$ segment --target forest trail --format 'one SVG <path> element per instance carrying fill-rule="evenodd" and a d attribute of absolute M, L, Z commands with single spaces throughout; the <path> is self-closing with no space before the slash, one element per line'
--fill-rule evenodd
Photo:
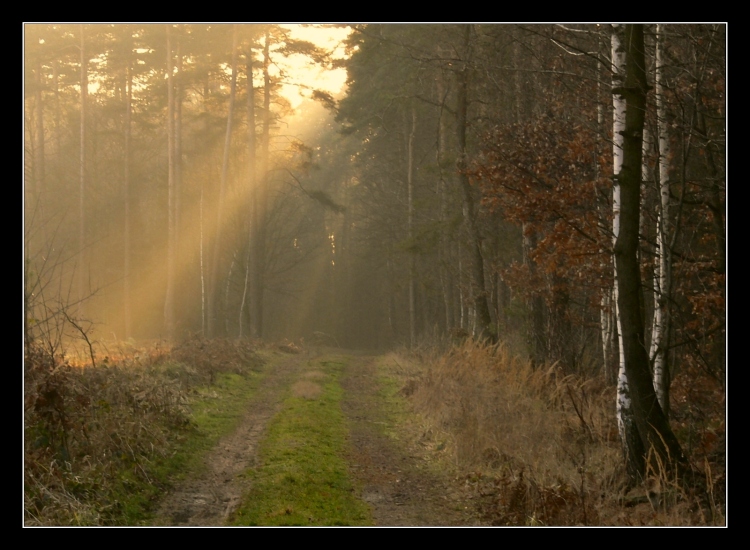
<path fill-rule="evenodd" d="M 234 432 L 221 440 L 205 459 L 205 469 L 200 475 L 185 480 L 166 496 L 158 510 L 156 524 L 180 526 L 221 526 L 240 503 L 242 495 L 248 488 L 248 482 L 241 474 L 256 462 L 258 445 L 267 424 L 279 407 L 286 389 L 300 368 L 299 356 L 292 356 L 275 367 L 263 381 L 253 400 L 249 401 L 245 414 Z"/>
<path fill-rule="evenodd" d="M 305 375 L 305 371 L 331 360 L 345 361 L 341 382 L 343 397 L 341 404 L 349 429 L 347 449 L 344 456 L 356 496 L 369 505 L 374 524 L 378 526 L 436 526 L 481 524 L 471 506 L 463 502 L 455 482 L 427 467 L 426 457 L 420 455 L 417 445 L 404 445 L 401 440 L 389 436 L 402 430 L 386 412 L 376 368 L 377 357 L 336 352 L 313 357 L 303 354 L 290 356 L 273 367 L 250 402 L 237 429 L 225 438 L 207 455 L 202 472 L 183 481 L 165 497 L 158 510 L 155 524 L 179 526 L 220 526 L 225 524 L 242 501 L 242 495 L 250 490 L 252 481 L 244 474 L 247 468 L 261 468 L 258 450 L 269 422 L 280 409 L 285 397 Z"/>

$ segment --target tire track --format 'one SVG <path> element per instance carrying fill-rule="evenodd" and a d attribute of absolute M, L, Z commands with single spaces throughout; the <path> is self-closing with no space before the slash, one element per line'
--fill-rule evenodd
<path fill-rule="evenodd" d="M 285 389 L 289 386 L 301 367 L 303 356 L 292 356 L 275 365 L 260 384 L 236 430 L 223 438 L 213 450 L 208 453 L 205 459 L 207 470 L 198 476 L 184 481 L 165 497 L 156 515 L 156 525 L 191 526 L 221 526 L 240 503 L 243 495 L 249 488 L 249 481 L 240 476 L 248 468 L 255 464 L 258 445 L 269 421 L 280 408 Z"/>

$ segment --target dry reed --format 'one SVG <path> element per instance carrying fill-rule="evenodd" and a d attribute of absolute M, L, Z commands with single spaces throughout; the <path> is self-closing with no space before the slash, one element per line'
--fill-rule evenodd
<path fill-rule="evenodd" d="M 497 525 L 697 525 L 724 521 L 721 512 L 710 518 L 685 494 L 672 498 L 670 504 L 662 497 L 655 508 L 645 495 L 623 498 L 623 465 L 614 413 L 614 388 L 607 386 L 602 379 L 565 375 L 556 364 L 533 368 L 531 362 L 511 355 L 504 345 L 487 346 L 468 340 L 429 360 L 424 353 L 411 363 L 400 356 L 391 358 L 392 373 L 403 378 L 403 390 L 427 424 L 424 432 L 432 435 L 436 449 L 451 456 L 488 520 Z"/>

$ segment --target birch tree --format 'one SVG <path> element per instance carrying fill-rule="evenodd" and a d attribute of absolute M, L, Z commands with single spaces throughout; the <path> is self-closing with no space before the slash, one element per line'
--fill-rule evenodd
<path fill-rule="evenodd" d="M 669 169 L 670 159 L 670 147 L 665 98 L 663 69 L 664 57 L 664 25 L 656 25 L 655 84 L 658 139 L 659 210 L 656 239 L 657 257 L 654 268 L 654 314 L 651 341 L 650 355 L 653 363 L 653 379 L 657 397 L 665 415 L 669 416 L 669 366 L 666 361 L 666 350 L 668 346 L 669 322 L 668 302 L 671 288 L 671 262 L 668 241 L 670 189 Z"/>
<path fill-rule="evenodd" d="M 636 480 L 645 469 L 644 456 L 645 452 L 634 419 L 628 378 L 626 369 L 623 339 L 623 325 L 620 310 L 620 288 L 617 261 L 614 265 L 615 280 L 613 295 L 614 309 L 618 339 L 619 363 L 617 381 L 616 414 L 620 436 L 629 476 L 632 480 Z M 624 26 L 617 24 L 612 26 L 612 37 L 613 121 L 613 243 L 616 248 L 621 229 L 621 180 L 624 158 L 624 138 L 628 103 L 622 93 L 625 78 L 627 58 L 624 40 Z M 640 187 L 640 174 L 641 166 L 638 162 L 638 178 Z"/>
<path fill-rule="evenodd" d="M 615 246 L 618 313 L 620 317 L 622 347 L 627 385 L 627 404 L 631 410 L 637 431 L 627 431 L 623 434 L 626 439 L 628 470 L 641 476 L 654 475 L 659 478 L 666 474 L 684 473 L 687 463 L 679 444 L 657 399 L 651 377 L 648 353 L 645 347 L 641 274 L 638 258 L 642 152 L 647 84 L 646 80 L 643 25 L 626 25 L 621 36 L 617 29 L 614 34 L 623 40 L 617 45 L 623 49 L 625 68 L 623 83 L 612 90 L 624 100 L 625 122 L 622 132 L 622 165 L 616 176 L 620 189 L 620 201 L 619 224 Z M 639 436 L 641 445 L 640 450 L 631 438 L 636 432 Z M 618 386 L 618 403 L 621 396 Z"/>

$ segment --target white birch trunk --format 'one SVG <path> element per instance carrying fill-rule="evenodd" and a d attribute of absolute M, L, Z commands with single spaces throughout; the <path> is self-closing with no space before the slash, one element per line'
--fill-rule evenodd
<path fill-rule="evenodd" d="M 650 131 L 646 128 L 644 128 L 642 144 L 641 184 L 641 197 L 646 197 L 646 183 L 652 180 L 649 170 L 648 162 L 652 145 L 652 136 Z M 646 233 L 646 224 L 647 220 L 646 213 L 646 208 L 642 208 L 640 212 L 639 221 L 639 231 L 642 236 Z M 642 262 L 641 250 L 639 247 L 639 262 Z"/>
<path fill-rule="evenodd" d="M 612 381 L 614 377 L 612 371 L 610 358 L 613 335 L 611 303 L 611 289 L 606 289 L 603 294 L 601 302 L 600 322 L 601 330 L 603 359 L 604 361 L 604 375 L 605 379 L 608 383 Z"/>
<path fill-rule="evenodd" d="M 617 327 L 619 355 L 619 364 L 617 380 L 616 414 L 618 426 L 624 449 L 628 450 L 627 434 L 633 427 L 632 408 L 625 369 L 625 360 L 622 339 L 622 328 L 618 305 L 618 288 L 617 271 L 615 266 L 615 282 L 613 290 L 613 302 Z M 620 185 L 618 179 L 623 165 L 623 150 L 626 104 L 625 100 L 620 94 L 613 94 L 613 171 L 614 177 L 613 200 L 613 246 L 616 242 L 620 227 Z M 625 63 L 625 54 L 620 35 L 622 25 L 614 24 L 612 31 L 612 60 L 613 88 L 623 86 Z"/>
<path fill-rule="evenodd" d="M 612 343 L 614 334 L 613 328 L 612 289 L 603 289 L 601 301 L 600 320 L 600 325 L 602 342 L 603 364 L 603 369 L 605 380 L 609 383 L 614 381 L 614 375 L 612 367 L 611 356 Z M 597 127 L 601 129 L 604 127 L 604 107 L 601 103 L 597 108 Z M 597 159 L 595 163 L 596 178 L 599 178 L 601 168 Z M 599 159 L 599 154 L 600 140 L 598 135 L 597 142 L 596 158 Z M 601 84 L 601 79 L 596 89 L 600 90 Z"/>
<path fill-rule="evenodd" d="M 666 356 L 665 336 L 668 332 L 667 304 L 669 293 L 670 258 L 668 248 L 667 233 L 669 221 L 669 159 L 670 153 L 664 94 L 664 88 L 662 67 L 663 59 L 663 25 L 657 25 L 656 50 L 656 69 L 655 82 L 659 155 L 660 209 L 657 230 L 658 263 L 655 267 L 654 281 L 655 287 L 654 322 L 652 332 L 651 356 L 653 363 L 653 379 L 655 391 L 660 405 L 667 416 L 669 411 L 669 374 Z"/>

